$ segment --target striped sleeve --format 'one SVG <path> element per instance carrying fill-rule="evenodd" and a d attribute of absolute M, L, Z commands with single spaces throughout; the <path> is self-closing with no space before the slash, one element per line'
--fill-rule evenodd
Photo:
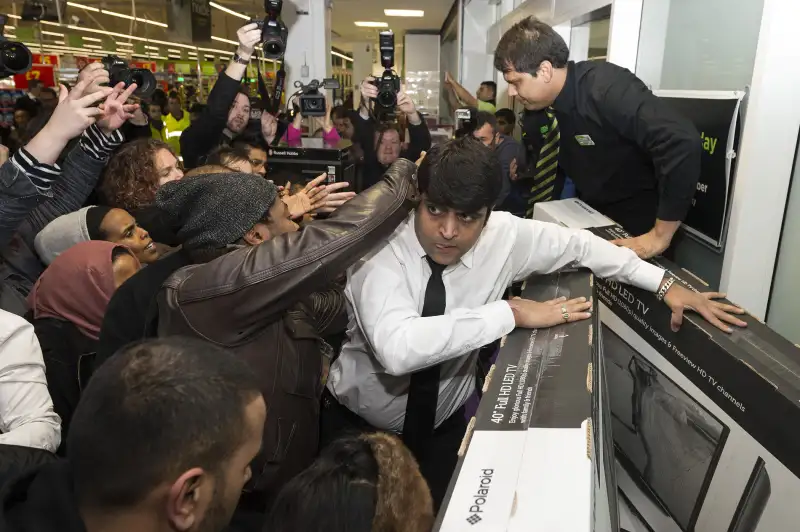
<path fill-rule="evenodd" d="M 116 130 L 109 136 L 104 134 L 96 124 L 92 124 L 83 134 L 80 140 L 80 147 L 93 158 L 97 160 L 104 161 L 109 157 L 114 150 L 122 144 L 124 137 L 120 131 Z"/>
<path fill-rule="evenodd" d="M 61 173 L 61 168 L 57 165 L 42 164 L 31 154 L 24 148 L 20 148 L 11 158 L 11 162 L 28 177 L 32 184 L 42 193 L 49 191 L 53 180 L 57 178 Z"/>

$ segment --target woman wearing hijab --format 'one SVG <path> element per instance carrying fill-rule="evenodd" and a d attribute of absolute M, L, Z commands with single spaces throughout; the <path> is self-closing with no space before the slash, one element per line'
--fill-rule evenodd
<path fill-rule="evenodd" d="M 92 240 L 79 243 L 59 255 L 37 281 L 28 299 L 32 315 L 32 322 L 41 346 L 46 368 L 48 384 L 56 412 L 62 419 L 62 442 L 58 452 L 63 455 L 70 420 L 80 396 L 81 385 L 91 370 L 92 360 L 106 308 L 115 290 L 141 268 L 139 261 L 127 248 L 109 242 Z"/>
<path fill-rule="evenodd" d="M 160 258 L 160 251 L 146 230 L 140 227 L 132 216 L 126 210 L 102 206 L 89 206 L 57 218 L 48 224 L 35 238 L 34 245 L 37 253 L 44 264 L 49 266 L 57 256 L 78 243 L 93 240 L 103 240 L 124 246 L 131 250 L 141 264 L 151 264 Z"/>

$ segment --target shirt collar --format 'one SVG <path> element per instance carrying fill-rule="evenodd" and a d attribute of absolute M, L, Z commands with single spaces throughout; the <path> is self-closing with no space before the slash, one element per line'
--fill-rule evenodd
<path fill-rule="evenodd" d="M 567 112 L 574 108 L 575 104 L 576 85 L 575 72 L 575 64 L 573 61 L 569 61 L 567 65 L 567 73 L 565 83 L 561 91 L 554 102 L 553 107 L 556 111 Z"/>
<path fill-rule="evenodd" d="M 418 257 L 420 259 L 424 259 L 426 254 L 417 237 L 415 229 L 415 213 L 413 210 L 410 215 L 406 228 L 403 232 L 403 238 L 414 256 Z M 477 246 L 480 241 L 480 236 L 479 238 L 470 250 L 460 258 L 460 263 L 466 267 L 471 269 L 473 267 L 475 247 Z"/>

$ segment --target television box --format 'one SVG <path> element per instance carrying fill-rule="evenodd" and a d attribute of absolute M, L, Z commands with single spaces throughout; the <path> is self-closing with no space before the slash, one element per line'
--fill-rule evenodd
<path fill-rule="evenodd" d="M 595 283 L 602 325 L 613 433 L 620 469 L 617 476 L 623 502 L 633 507 L 654 531 L 685 531 L 774 532 L 795 529 L 800 519 L 800 391 L 800 349 L 751 316 L 743 317 L 749 327 L 726 334 L 689 312 L 679 333 L 670 330 L 670 310 L 651 293 L 611 281 L 596 279 Z M 629 236 L 622 228 L 577 199 L 536 204 L 533 218 L 578 228 L 586 228 L 606 240 Z M 689 289 L 708 291 L 708 286 L 693 274 L 660 257 L 652 261 L 667 270 Z"/>
<path fill-rule="evenodd" d="M 504 339 L 496 362 L 489 375 L 481 403 L 468 431 L 457 468 L 438 518 L 436 530 L 451 532 L 545 531 L 550 532 L 617 531 L 617 510 L 613 447 L 609 434 L 610 420 L 607 408 L 603 359 L 600 353 L 599 330 L 596 311 L 592 319 L 539 330 L 517 329 Z M 543 301 L 562 296 L 591 298 L 592 294 L 592 276 L 584 272 L 563 272 L 528 280 L 523 289 L 523 297 Z"/>
<path fill-rule="evenodd" d="M 302 138 L 302 144 L 290 146 L 285 144 L 268 148 L 268 177 L 275 180 L 277 184 L 283 185 L 287 179 L 293 182 L 308 182 L 323 173 L 327 174 L 327 183 L 348 181 L 354 189 L 356 184 L 355 162 L 351 160 L 349 152 L 352 145 L 349 141 L 341 141 L 337 146 L 325 145 L 321 139 L 311 138 Z"/>

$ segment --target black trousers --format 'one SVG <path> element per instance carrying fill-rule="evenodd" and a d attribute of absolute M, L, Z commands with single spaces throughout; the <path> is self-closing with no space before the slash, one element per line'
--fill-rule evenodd
<path fill-rule="evenodd" d="M 467 424 L 463 406 L 436 429 L 430 443 L 423 456 L 416 456 L 422 474 L 429 486 L 434 503 L 434 510 L 438 511 L 446 493 L 458 460 L 457 454 L 465 433 Z M 382 430 L 374 427 L 337 401 L 326 389 L 322 401 L 320 441 L 322 448 L 337 439 L 348 434 L 376 432 Z"/>

